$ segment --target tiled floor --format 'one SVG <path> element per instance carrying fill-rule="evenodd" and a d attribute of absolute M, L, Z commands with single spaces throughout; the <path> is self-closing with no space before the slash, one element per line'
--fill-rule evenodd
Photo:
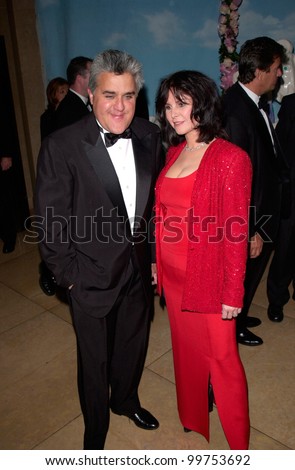
<path fill-rule="evenodd" d="M 54 297 L 44 295 L 38 285 L 39 254 L 36 246 L 23 243 L 23 234 L 19 234 L 16 250 L 10 254 L 3 255 L 0 242 L 0 391 L 0 449 L 82 449 L 83 425 L 76 385 L 76 351 L 75 340 L 67 304 Z M 262 324 L 255 331 L 264 338 L 264 345 L 257 347 L 240 346 L 241 355 L 246 371 L 249 386 L 251 429 L 250 449 L 276 450 L 295 449 L 295 302 L 291 300 L 285 308 L 285 320 L 280 324 L 274 324 L 268 320 L 266 313 L 265 276 L 255 297 L 252 313 L 262 319 Z M 211 440 L 209 445 L 202 436 L 195 433 L 184 434 L 177 413 L 170 337 L 166 311 L 161 309 L 156 298 L 156 314 L 152 327 L 147 360 L 140 388 L 141 404 L 156 415 L 160 422 L 160 429 L 151 432 L 140 430 L 126 418 L 112 415 L 110 428 L 105 449 L 138 449 L 228 449 L 215 407 L 210 415 L 211 425 Z"/>

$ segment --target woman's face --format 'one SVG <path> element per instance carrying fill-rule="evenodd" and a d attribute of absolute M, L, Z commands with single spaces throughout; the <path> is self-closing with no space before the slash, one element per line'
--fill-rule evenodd
<path fill-rule="evenodd" d="M 183 94 L 181 97 L 181 101 L 177 98 L 175 96 L 171 90 L 169 92 L 167 101 L 165 107 L 165 112 L 166 118 L 169 123 L 179 135 L 186 135 L 192 132 L 196 132 L 197 121 L 191 119 L 192 107 L 192 98 L 188 95 Z"/>

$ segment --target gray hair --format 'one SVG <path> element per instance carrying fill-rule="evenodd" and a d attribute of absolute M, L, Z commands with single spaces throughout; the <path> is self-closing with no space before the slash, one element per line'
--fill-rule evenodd
<path fill-rule="evenodd" d="M 97 86 L 97 78 L 100 74 L 104 72 L 108 72 L 113 73 L 117 75 L 121 75 L 125 73 L 130 73 L 133 77 L 135 81 L 137 95 L 144 84 L 143 72 L 142 71 L 142 66 L 135 58 L 123 51 L 109 49 L 99 54 L 95 57 L 91 66 L 89 83 L 89 87 L 92 93 L 94 93 Z"/>

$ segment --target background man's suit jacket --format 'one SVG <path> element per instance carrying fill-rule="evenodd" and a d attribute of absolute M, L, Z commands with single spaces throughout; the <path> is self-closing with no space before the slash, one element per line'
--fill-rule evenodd
<path fill-rule="evenodd" d="M 131 124 L 137 183 L 136 205 L 137 227 L 132 238 L 126 210 L 118 178 L 102 139 L 93 112 L 71 126 L 56 131 L 43 141 L 39 155 L 36 191 L 36 214 L 45 218 L 44 223 L 40 225 L 41 253 L 49 268 L 54 274 L 59 285 L 66 287 L 75 284 L 70 293 L 90 315 L 101 317 L 107 313 L 115 301 L 122 286 L 123 276 L 130 260 L 133 241 L 135 252 L 147 297 L 151 298 L 151 246 L 150 233 L 154 233 L 154 225 L 150 221 L 153 207 L 155 182 L 162 165 L 162 148 L 159 127 L 144 119 L 135 118 Z M 47 233 L 43 232 L 47 223 Z"/>
<path fill-rule="evenodd" d="M 80 119 L 89 114 L 89 110 L 80 97 L 70 90 L 68 92 L 57 108 L 54 114 L 53 129 L 59 129 L 75 122 Z"/>
<path fill-rule="evenodd" d="M 278 137 L 280 141 L 291 171 L 292 181 L 295 181 L 295 93 L 285 96 L 282 101 L 280 110 L 278 114 L 279 120 L 276 129 Z"/>
<path fill-rule="evenodd" d="M 281 211 L 282 189 L 282 177 L 286 168 L 285 159 L 278 147 L 275 155 L 271 137 L 264 119 L 260 111 L 253 101 L 237 82 L 232 87 L 228 89 L 223 98 L 225 118 L 225 127 L 231 141 L 245 150 L 248 154 L 251 160 L 253 168 L 253 172 L 251 206 L 254 206 L 256 214 L 250 217 L 249 235 L 252 237 L 256 231 L 261 234 L 265 241 L 265 236 L 255 224 L 261 217 L 271 215 L 271 218 L 263 225 L 262 229 L 273 242 L 277 233 Z"/>

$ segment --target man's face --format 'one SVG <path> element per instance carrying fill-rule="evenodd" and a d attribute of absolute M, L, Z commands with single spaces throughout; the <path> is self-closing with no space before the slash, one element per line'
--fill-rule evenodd
<path fill-rule="evenodd" d="M 119 134 L 125 131 L 125 130 L 130 124 L 134 116 L 136 101 L 136 87 L 134 78 L 130 73 L 126 73 L 119 75 L 109 72 L 102 72 L 97 78 L 97 86 L 94 93 L 88 90 L 90 101 L 93 107 L 93 111 L 97 119 L 103 127 L 103 128 L 112 133 Z"/>
<path fill-rule="evenodd" d="M 274 90 L 276 86 L 278 78 L 282 76 L 281 62 L 280 58 L 277 58 L 273 63 L 270 68 L 269 71 L 259 71 L 260 75 L 260 81 L 262 89 L 262 94 L 269 92 Z"/>

